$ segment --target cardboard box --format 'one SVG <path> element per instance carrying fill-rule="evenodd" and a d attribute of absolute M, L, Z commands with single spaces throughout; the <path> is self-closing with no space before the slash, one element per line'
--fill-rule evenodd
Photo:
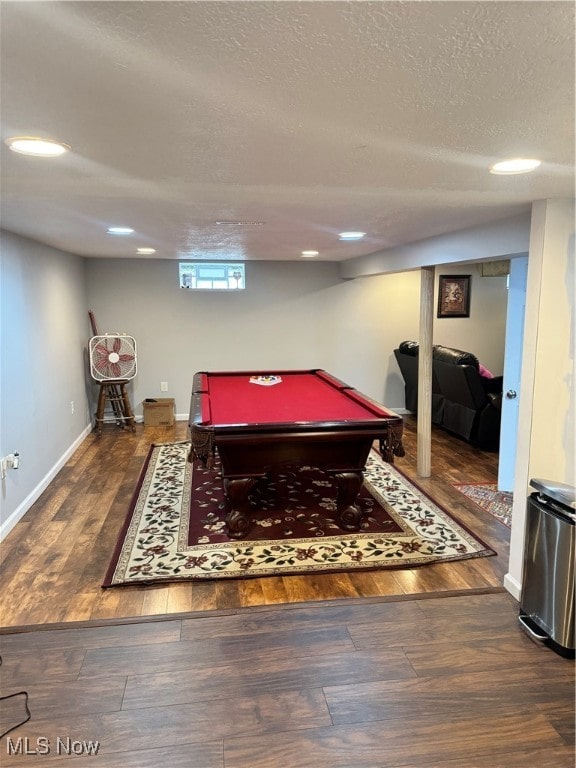
<path fill-rule="evenodd" d="M 145 400 L 143 403 L 144 427 L 173 426 L 175 422 L 175 402 L 173 398 L 157 398 L 153 400 Z"/>

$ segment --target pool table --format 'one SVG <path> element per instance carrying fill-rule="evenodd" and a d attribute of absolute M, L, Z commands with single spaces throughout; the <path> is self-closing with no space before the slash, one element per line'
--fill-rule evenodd
<path fill-rule="evenodd" d="M 287 464 L 311 465 L 327 471 L 337 484 L 337 523 L 343 530 L 354 531 L 360 528 L 361 512 L 354 504 L 363 482 L 363 475 L 368 455 L 374 441 L 378 441 L 383 458 L 388 461 L 402 454 L 402 418 L 323 370 L 302 370 L 215 372 L 199 372 L 194 375 L 189 422 L 191 441 L 189 460 L 199 459 L 209 466 L 217 450 L 221 464 L 224 489 L 229 505 L 227 532 L 231 538 L 243 538 L 251 527 L 248 493 L 258 480 Z"/>

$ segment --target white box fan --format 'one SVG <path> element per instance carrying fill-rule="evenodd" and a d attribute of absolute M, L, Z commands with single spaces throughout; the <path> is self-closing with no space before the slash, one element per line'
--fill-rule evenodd
<path fill-rule="evenodd" d="M 133 337 L 122 334 L 94 335 L 89 342 L 89 350 L 91 374 L 94 379 L 99 382 L 119 380 L 129 380 L 135 377 L 137 371 L 136 342 Z"/>

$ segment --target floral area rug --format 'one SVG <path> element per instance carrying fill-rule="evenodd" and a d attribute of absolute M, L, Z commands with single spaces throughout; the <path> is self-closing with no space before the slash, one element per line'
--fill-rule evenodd
<path fill-rule="evenodd" d="M 498 491 L 496 484 L 485 483 L 483 484 L 455 484 L 454 487 L 461 493 L 469 498 L 486 511 L 495 517 L 507 526 L 511 526 L 513 495 L 512 493 Z"/>
<path fill-rule="evenodd" d="M 144 467 L 103 586 L 153 583 L 197 579 L 215 579 L 330 572 L 377 568 L 409 568 L 430 563 L 493 555 L 493 551 L 436 504 L 394 467 L 384 462 L 374 450 L 370 455 L 359 500 L 363 510 L 362 530 L 351 533 L 342 531 L 335 522 L 336 492 L 334 481 L 321 470 L 307 466 L 291 466 L 258 483 L 249 494 L 254 524 L 245 539 L 233 540 L 227 537 L 225 523 L 227 507 L 217 462 L 211 470 L 187 460 L 189 443 L 152 446 Z"/>

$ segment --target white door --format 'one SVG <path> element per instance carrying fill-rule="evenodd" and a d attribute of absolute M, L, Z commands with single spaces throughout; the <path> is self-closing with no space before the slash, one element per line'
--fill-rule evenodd
<path fill-rule="evenodd" d="M 512 492 L 514 486 L 520 382 L 521 372 L 528 256 L 511 259 L 510 269 L 506 326 L 505 353 L 503 379 L 503 393 L 499 457 L 498 490 Z"/>

